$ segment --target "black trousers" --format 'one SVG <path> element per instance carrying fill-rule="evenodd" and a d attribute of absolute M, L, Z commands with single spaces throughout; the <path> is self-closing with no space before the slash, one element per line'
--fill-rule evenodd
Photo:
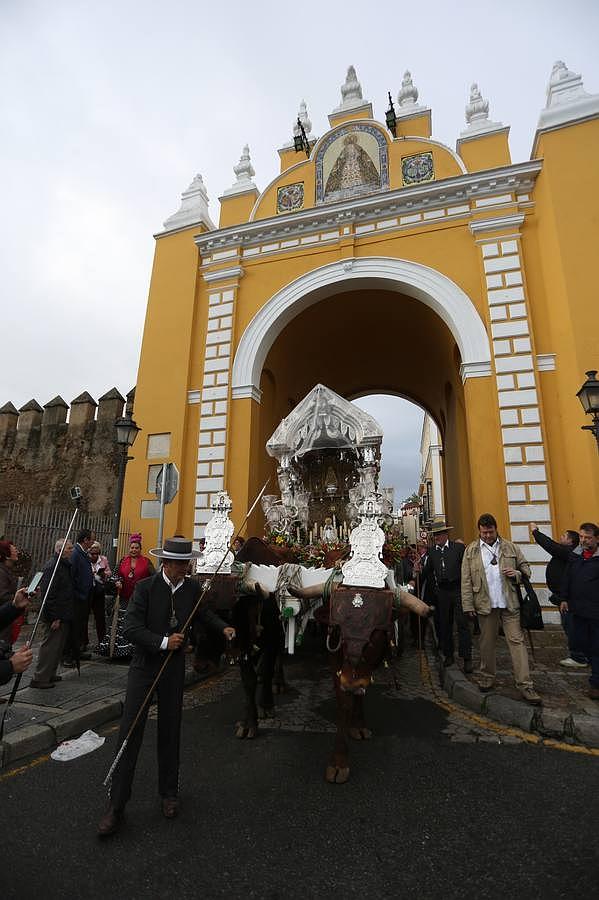
<path fill-rule="evenodd" d="M 158 683 L 156 690 L 158 709 L 157 749 L 159 780 L 159 793 L 161 797 L 176 797 L 178 793 L 181 718 L 185 669 L 185 659 L 183 651 L 177 651 L 173 655 Z M 114 773 L 110 793 L 111 803 L 116 810 L 122 810 L 130 798 L 136 763 L 141 746 L 149 707 L 148 703 L 137 724 Z M 160 653 L 142 668 L 131 666 L 129 671 L 126 695 L 117 748 L 120 748 L 137 713 L 164 659 L 164 654 Z"/>
<path fill-rule="evenodd" d="M 441 651 L 445 657 L 454 656 L 454 621 L 457 625 L 458 637 L 458 648 L 459 656 L 463 658 L 470 658 L 472 654 L 472 640 L 468 620 L 462 610 L 460 589 L 444 589 L 439 585 L 437 599 L 439 642 Z"/>

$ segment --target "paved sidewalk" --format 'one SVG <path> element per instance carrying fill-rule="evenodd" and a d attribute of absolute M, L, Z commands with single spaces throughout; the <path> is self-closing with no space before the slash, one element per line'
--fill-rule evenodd
<path fill-rule="evenodd" d="M 476 670 L 479 664 L 478 639 L 474 637 L 474 676 L 465 676 L 457 665 L 447 668 L 439 667 L 439 673 L 444 689 L 454 701 L 473 711 L 505 724 L 510 725 L 554 739 L 580 743 L 590 747 L 599 747 L 599 703 L 588 697 L 590 669 L 565 669 L 558 662 L 568 656 L 565 637 L 560 626 L 546 626 L 543 632 L 533 632 L 532 636 L 535 652 L 534 661 L 529 646 L 529 658 L 534 686 L 544 701 L 541 708 L 531 706 L 522 700 L 514 684 L 509 654 L 505 640 L 501 636 L 498 641 L 496 686 L 491 693 L 482 694 L 476 684 Z M 429 658 L 433 661 L 432 648 L 429 648 Z"/>
<path fill-rule="evenodd" d="M 80 676 L 75 669 L 59 669 L 62 679 L 53 689 L 37 689 L 29 687 L 36 662 L 24 674 L 15 701 L 9 711 L 0 748 L 0 769 L 30 755 L 46 752 L 68 738 L 79 737 L 86 729 L 94 729 L 107 722 L 120 717 L 124 698 L 129 664 L 117 661 L 111 662 L 101 657 L 94 656 L 92 661 L 81 663 Z M 192 668 L 193 654 L 186 657 L 186 685 L 194 684 L 203 679 Z M 2 716 L 14 683 L 12 679 L 8 684 L 0 687 L 0 716 Z"/>

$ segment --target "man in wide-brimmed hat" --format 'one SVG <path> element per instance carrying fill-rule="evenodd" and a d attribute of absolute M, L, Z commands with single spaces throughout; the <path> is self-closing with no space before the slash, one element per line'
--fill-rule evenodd
<path fill-rule="evenodd" d="M 159 792 L 164 816 L 172 820 L 178 813 L 179 747 L 185 668 L 184 647 L 188 637 L 182 630 L 198 601 L 201 590 L 200 584 L 185 577 L 191 560 L 201 555 L 192 549 L 192 542 L 182 537 L 165 540 L 163 548 L 149 551 L 162 562 L 161 571 L 139 582 L 128 605 L 123 634 L 136 647 L 130 667 L 123 713 L 117 748 L 121 746 L 168 652 L 174 651 L 156 687 L 158 706 L 158 746 Z M 124 808 L 130 797 L 135 768 L 142 741 L 149 703 L 141 715 L 114 773 L 110 793 L 110 805 L 98 825 L 98 835 L 107 836 L 116 832 L 122 819 Z M 210 610 L 202 607 L 196 615 L 202 623 L 222 632 L 230 640 L 236 632 Z"/>
<path fill-rule="evenodd" d="M 446 524 L 438 523 L 430 530 L 434 540 L 434 547 L 428 554 L 422 570 L 422 578 L 427 580 L 431 579 L 436 586 L 439 638 L 440 649 L 444 657 L 444 665 L 449 666 L 454 664 L 454 620 L 457 624 L 458 636 L 458 652 L 463 661 L 463 666 L 466 673 L 472 673 L 472 640 L 469 625 L 461 607 L 461 569 L 465 548 L 463 543 L 449 540 L 449 532 L 454 528 Z"/>

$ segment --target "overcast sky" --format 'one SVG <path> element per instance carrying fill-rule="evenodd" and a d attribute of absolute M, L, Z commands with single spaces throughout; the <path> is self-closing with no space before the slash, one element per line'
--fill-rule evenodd
<path fill-rule="evenodd" d="M 0 123 L 2 347 L 0 405 L 11 399 L 18 407 L 33 397 L 43 404 L 59 393 L 69 402 L 85 388 L 96 398 L 115 384 L 123 394 L 134 385 L 154 246 L 152 235 L 179 206 L 180 194 L 200 171 L 211 198 L 211 215 L 218 221 L 218 197 L 234 180 L 233 167 L 248 141 L 259 187 L 265 187 L 278 171 L 277 149 L 289 140 L 300 100 L 306 98 L 315 136 L 327 130 L 327 114 L 338 104 L 347 66 L 352 63 L 379 120 L 384 117 L 388 89 L 396 97 L 405 68 L 411 69 L 422 103 L 432 107 L 434 137 L 453 146 L 462 127 L 469 85 L 475 79 L 490 102 L 491 119 L 510 125 L 513 161 L 527 160 L 553 62 L 561 57 L 572 70 L 582 72 L 588 92 L 599 92 L 599 3 L 594 0 L 481 0 L 451 3 L 435 0 L 423 4 L 303 1 L 299 3 L 156 0 L 0 0 Z M 413 426 L 412 439 L 419 443 L 419 427 Z"/>

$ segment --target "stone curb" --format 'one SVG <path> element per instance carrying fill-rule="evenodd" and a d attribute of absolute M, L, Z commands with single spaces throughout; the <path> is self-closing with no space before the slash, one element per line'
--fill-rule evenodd
<path fill-rule="evenodd" d="M 0 770 L 26 757 L 47 751 L 68 738 L 78 736 L 86 730 L 95 728 L 120 717 L 122 710 L 125 690 L 118 694 L 57 715 L 44 724 L 29 724 L 21 726 L 13 732 L 5 735 L 0 745 Z M 185 676 L 185 689 L 209 677 L 196 673 L 193 669 L 188 669 Z"/>
<path fill-rule="evenodd" d="M 447 668 L 439 665 L 439 677 L 443 689 L 452 700 L 468 709 L 500 723 L 548 738 L 576 743 L 592 748 L 599 748 L 599 715 L 571 714 L 551 707 L 534 707 L 522 701 L 492 693 L 483 694 L 463 673 L 460 669 L 454 666 Z"/>
<path fill-rule="evenodd" d="M 103 699 L 64 713 L 49 720 L 47 724 L 52 730 L 54 734 L 55 743 L 59 743 L 69 738 L 80 735 L 84 731 L 94 728 L 120 716 L 122 712 L 123 700 L 119 697 Z"/>

